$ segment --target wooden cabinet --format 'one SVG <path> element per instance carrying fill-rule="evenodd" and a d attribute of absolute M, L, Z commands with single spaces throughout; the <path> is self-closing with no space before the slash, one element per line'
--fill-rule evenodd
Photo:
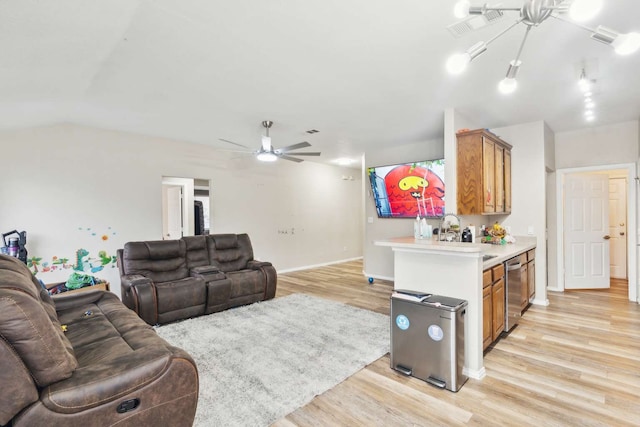
<path fill-rule="evenodd" d="M 502 140 L 495 135 L 483 129 L 462 132 L 457 135 L 457 214 L 461 215 L 484 214 L 497 214 L 510 213 L 511 207 L 511 145 Z"/>
<path fill-rule="evenodd" d="M 504 328 L 505 314 L 505 284 L 504 265 L 500 264 L 483 272 L 483 349 L 485 349 L 493 342 L 497 340 Z"/>
<path fill-rule="evenodd" d="M 528 293 L 528 297 L 530 301 L 535 297 L 535 249 L 527 251 L 527 279 Z"/>
<path fill-rule="evenodd" d="M 504 329 L 505 315 L 505 290 L 504 286 L 505 282 L 504 277 L 500 277 L 496 282 L 492 284 L 492 325 L 493 329 L 492 334 L 492 340 L 495 341 Z"/>
<path fill-rule="evenodd" d="M 492 313 L 493 309 L 492 300 L 492 288 L 490 283 L 489 285 L 483 288 L 483 350 L 487 348 L 491 343 L 493 338 Z"/>
<path fill-rule="evenodd" d="M 505 150 L 504 153 L 504 208 L 505 212 L 510 213 L 511 211 L 511 154 L 510 150 Z"/>

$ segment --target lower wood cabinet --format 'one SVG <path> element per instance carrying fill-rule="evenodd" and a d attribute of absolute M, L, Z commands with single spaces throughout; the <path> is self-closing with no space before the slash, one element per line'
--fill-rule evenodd
<path fill-rule="evenodd" d="M 483 272 L 483 350 L 486 348 L 499 337 L 504 328 L 505 314 L 505 272 L 503 263 L 496 266 Z"/>
<path fill-rule="evenodd" d="M 492 303 L 492 325 L 493 329 L 492 334 L 492 341 L 496 340 L 504 329 L 505 315 L 505 281 L 503 276 L 491 285 Z"/>
<path fill-rule="evenodd" d="M 526 310 L 535 295 L 535 248 L 527 252 L 520 255 L 521 271 L 521 309 L 522 311 Z"/>
<path fill-rule="evenodd" d="M 535 296 L 535 248 L 527 252 L 527 266 L 528 266 L 527 270 L 528 276 L 527 275 L 528 293 L 530 302 Z"/>
<path fill-rule="evenodd" d="M 483 288 L 483 350 L 487 348 L 492 342 L 493 338 L 492 313 L 493 307 L 492 302 L 491 283 Z"/>

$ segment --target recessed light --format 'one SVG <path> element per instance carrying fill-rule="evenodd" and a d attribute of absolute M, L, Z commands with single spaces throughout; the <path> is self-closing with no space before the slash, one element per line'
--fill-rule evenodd
<path fill-rule="evenodd" d="M 587 102 L 585 102 L 585 108 L 590 109 L 594 108 L 595 107 L 595 103 L 591 101 Z"/>

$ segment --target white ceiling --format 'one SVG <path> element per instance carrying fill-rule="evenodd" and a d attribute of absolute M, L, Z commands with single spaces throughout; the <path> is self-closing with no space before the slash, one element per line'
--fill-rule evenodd
<path fill-rule="evenodd" d="M 455 21 L 452 12 L 454 0 L 59 0 L 3 0 L 0 9 L 0 129 L 67 122 L 234 148 L 218 139 L 223 138 L 258 148 L 264 119 L 274 120 L 271 135 L 276 148 L 306 140 L 323 153 L 322 161 L 361 154 L 364 148 L 442 138 L 444 108 L 452 107 L 490 128 L 544 119 L 555 132 L 638 119 L 640 115 L 640 52 L 628 57 L 617 56 L 612 49 L 589 38 L 589 32 L 551 18 L 532 30 L 523 52 L 518 91 L 507 98 L 495 89 L 515 55 L 526 26 L 520 25 L 490 45 L 488 51 L 474 61 L 463 76 L 451 77 L 443 66 L 451 52 L 464 50 L 480 40 L 487 40 L 514 21 L 518 14 L 509 14 L 498 23 L 456 39 L 445 28 Z M 640 0 L 606 0 L 604 9 L 588 26 L 604 25 L 621 32 L 640 31 Z M 587 125 L 583 118 L 582 96 L 575 83 L 582 64 L 586 64 L 589 77 L 596 80 L 597 121 Z M 501 0 L 502 6 L 519 6 L 521 1 Z M 321 131 L 313 136 L 304 133 L 311 128 Z"/>

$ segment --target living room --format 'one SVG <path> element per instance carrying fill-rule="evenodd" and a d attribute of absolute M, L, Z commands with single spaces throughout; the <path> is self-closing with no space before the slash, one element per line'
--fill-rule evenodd
<path fill-rule="evenodd" d="M 447 40 L 447 49 L 462 48 L 497 32 L 497 26 L 456 40 L 444 28 L 455 20 L 449 10 L 432 13 L 431 6 L 415 3 L 392 6 L 382 2 L 343 6 L 280 4 L 273 15 L 255 4 L 223 5 L 235 19 L 225 22 L 222 4 L 212 8 L 192 2 L 119 2 L 89 6 L 68 0 L 55 8 L 30 2 L 15 3 L 5 49 L 12 65 L 5 71 L 0 139 L 4 175 L 0 187 L 0 231 L 26 230 L 31 271 L 46 284 L 67 279 L 77 265 L 79 249 L 88 250 L 86 271 L 111 283 L 111 291 L 121 297 L 115 254 L 126 242 L 162 239 L 162 177 L 183 177 L 209 181 L 212 233 L 249 233 L 257 259 L 269 260 L 283 274 L 361 259 L 363 285 L 369 276 L 381 282 L 393 280 L 393 251 L 375 245 L 373 241 L 412 234 L 413 221 L 377 218 L 365 167 L 445 157 L 448 195 L 455 194 L 455 133 L 461 129 L 489 128 L 513 145 L 513 214 L 499 219 L 517 235 L 534 235 L 538 246 L 536 305 L 548 305 L 548 291 L 562 291 L 562 253 L 559 247 L 557 176 L 573 171 L 626 170 L 631 196 L 629 207 L 628 300 L 638 301 L 637 218 L 636 165 L 640 155 L 640 109 L 637 83 L 628 78 L 628 69 L 638 69 L 638 56 L 598 58 L 596 67 L 590 61 L 603 47 L 569 26 L 541 27 L 525 50 L 521 90 L 508 100 L 493 92 L 521 38 L 515 35 L 503 52 L 494 44 L 481 59 L 498 65 L 474 61 L 463 81 L 445 76 L 443 52 L 421 33 L 426 19 L 440 30 L 433 37 Z M 319 159 L 305 158 L 303 164 L 281 160 L 269 164 L 227 150 L 237 148 L 219 140 L 224 138 L 256 149 L 264 132 L 260 121 L 274 119 L 271 137 L 278 147 L 305 140 L 322 153 Z M 602 92 L 598 121 L 583 123 L 579 96 L 568 90 L 546 102 L 535 94 L 573 84 L 576 63 L 586 60 Z M 611 12 L 621 8 L 638 11 L 635 2 L 614 1 L 596 21 L 623 31 L 636 30 L 629 13 Z M 580 44 L 574 57 L 562 62 L 562 77 L 548 86 L 537 81 L 535 74 L 548 75 L 573 43 Z M 561 34 L 565 50 L 539 47 Z M 545 105 L 562 105 L 562 114 L 549 120 Z M 396 64 L 373 76 L 370 71 L 388 61 Z M 332 162 L 339 156 L 356 160 L 347 167 Z M 308 40 L 296 40 L 308 27 L 315 29 Z M 480 224 L 494 219 L 469 217 L 464 222 Z M 437 81 L 448 89 L 426 88 L 426 81 Z M 456 212 L 455 196 L 446 199 L 448 211 Z M 430 60 L 411 63 L 406 57 L 431 56 Z M 339 35 L 325 25 L 329 21 L 342 31 Z M 474 67 L 484 65 L 489 68 L 474 76 Z M 334 48 L 338 53 L 328 66 L 329 53 Z M 255 34 L 270 34 L 269 44 Z M 619 72 L 624 91 L 614 82 Z M 79 19 L 63 11 L 76 9 Z M 257 33 L 242 31 L 254 25 Z M 316 61 L 310 51 L 322 56 Z"/>

